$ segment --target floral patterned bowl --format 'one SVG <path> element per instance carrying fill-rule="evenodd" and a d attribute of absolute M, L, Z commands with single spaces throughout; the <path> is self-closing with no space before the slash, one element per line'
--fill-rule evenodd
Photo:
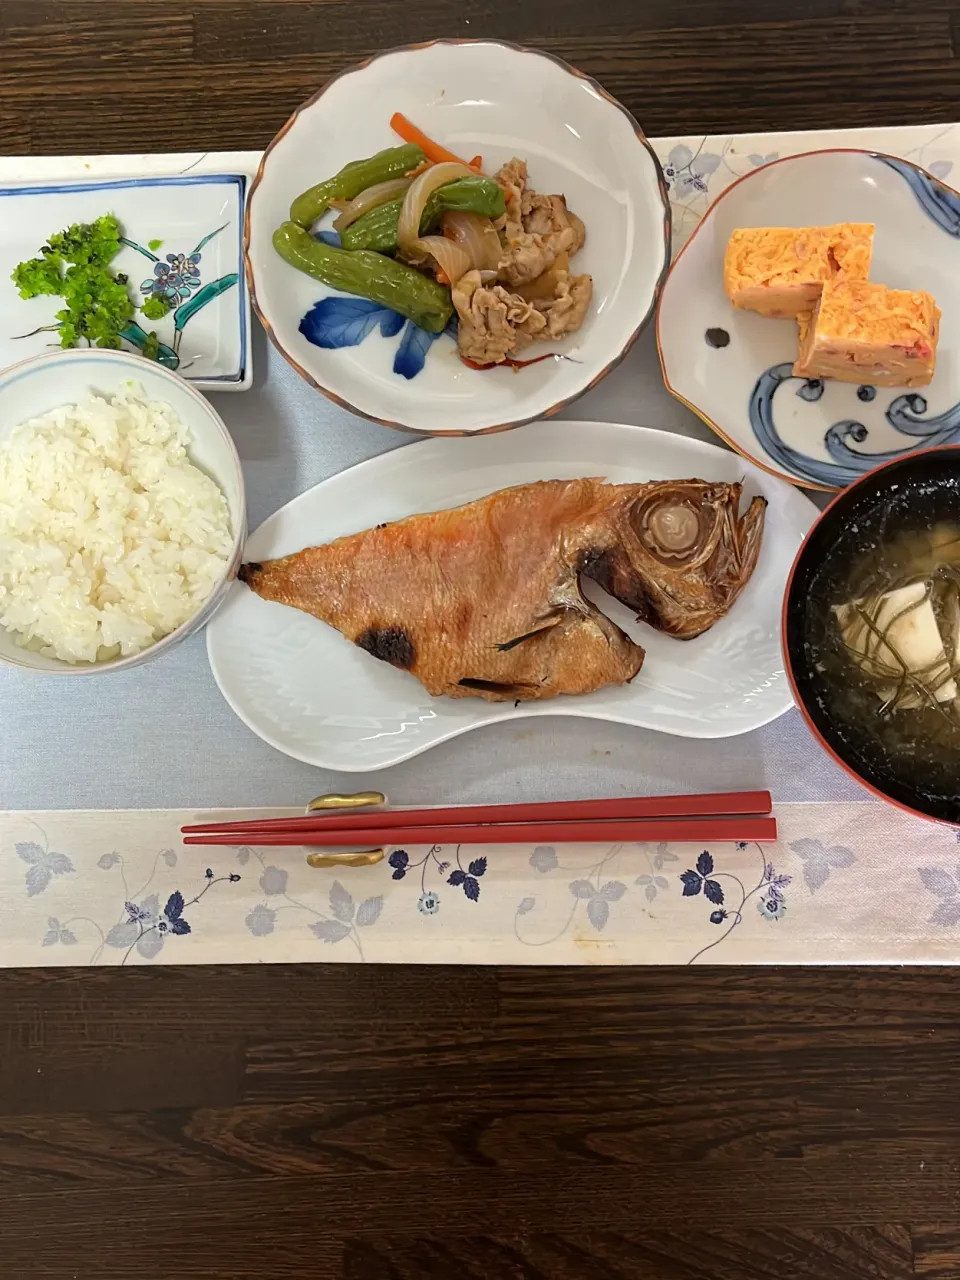
<path fill-rule="evenodd" d="M 293 115 L 265 152 L 248 201 L 245 231 L 246 269 L 256 308 L 274 344 L 307 381 L 347 408 L 390 426 L 435 435 L 458 435 L 501 430 L 556 412 L 601 379 L 626 353 L 652 313 L 669 261 L 670 224 L 669 205 L 659 164 L 633 118 L 597 84 L 549 55 L 489 41 L 441 41 L 387 52 L 331 81 Z M 594 278 L 594 298 L 582 330 L 542 349 L 567 355 L 567 360 L 548 360 L 514 373 L 508 366 L 477 372 L 461 363 L 451 334 L 437 339 L 368 300 L 338 295 L 286 264 L 272 248 L 272 235 L 298 193 L 347 163 L 396 143 L 388 121 L 399 110 L 432 137 L 459 153 L 481 153 L 488 174 L 515 155 L 529 161 L 531 184 L 543 192 L 563 192 L 587 226 L 587 241 L 575 264 Z"/>
<path fill-rule="evenodd" d="M 735 449 L 757 464 L 795 483 L 823 490 L 841 489 L 883 462 L 917 449 L 960 440 L 960 195 L 909 161 L 876 152 L 835 149 L 796 155 L 764 164 L 737 180 L 718 197 L 672 265 L 657 313 L 657 341 L 666 386 Z M 723 257 L 730 234 L 737 227 L 824 225 L 849 221 L 876 224 L 871 278 L 895 288 L 924 289 L 934 295 L 942 311 L 937 371 L 931 386 L 920 394 L 827 380 L 794 378 L 791 367 L 797 351 L 797 325 L 732 308 L 723 288 Z M 675 186 L 703 180 L 696 160 L 683 157 L 685 168 L 671 176 Z"/>

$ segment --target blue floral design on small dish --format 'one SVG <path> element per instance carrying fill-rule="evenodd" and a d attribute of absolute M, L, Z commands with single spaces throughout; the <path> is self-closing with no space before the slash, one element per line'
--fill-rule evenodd
<path fill-rule="evenodd" d="M 189 255 L 183 254 L 166 254 L 166 262 L 157 262 L 154 268 L 154 276 L 143 281 L 139 287 L 145 295 L 161 296 L 174 303 L 189 297 L 194 290 L 200 286 L 201 280 L 199 269 L 202 254 L 195 252 Z"/>

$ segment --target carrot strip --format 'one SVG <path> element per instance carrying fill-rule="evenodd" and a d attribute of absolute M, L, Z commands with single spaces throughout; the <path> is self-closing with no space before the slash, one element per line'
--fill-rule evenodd
<path fill-rule="evenodd" d="M 405 141 L 419 146 L 430 161 L 437 163 L 451 162 L 466 164 L 463 159 L 434 141 L 421 131 L 400 112 L 395 112 L 391 118 L 390 125 L 393 131 Z M 479 168 L 480 157 L 475 157 L 468 167 Z"/>

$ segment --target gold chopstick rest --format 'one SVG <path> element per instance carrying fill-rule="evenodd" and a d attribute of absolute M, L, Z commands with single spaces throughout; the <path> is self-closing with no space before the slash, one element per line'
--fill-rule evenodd
<path fill-rule="evenodd" d="M 387 802 L 383 793 L 373 791 L 348 794 L 331 793 L 319 796 L 310 801 L 306 810 L 307 814 L 334 810 L 345 810 L 382 806 Z M 316 852 L 307 856 L 306 861 L 311 868 L 354 867 L 374 865 L 383 860 L 385 854 L 382 848 L 375 849 L 335 853 Z"/>
<path fill-rule="evenodd" d="M 352 809 L 379 806 L 386 804 L 386 799 L 383 793 L 372 791 L 349 794 L 342 794 L 332 793 L 319 796 L 310 801 L 307 807 L 307 814 L 311 813 L 337 809 Z"/>
<path fill-rule="evenodd" d="M 383 860 L 385 851 L 381 848 L 372 850 L 336 853 L 315 853 L 307 855 L 306 862 L 312 868 L 324 868 L 342 866 L 354 867 L 374 865 Z"/>

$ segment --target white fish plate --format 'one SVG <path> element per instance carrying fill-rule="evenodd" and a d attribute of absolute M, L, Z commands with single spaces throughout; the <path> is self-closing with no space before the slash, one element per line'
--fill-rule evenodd
<path fill-rule="evenodd" d="M 539 422 L 507 434 L 474 439 L 426 441 L 376 457 L 319 484 L 267 519 L 248 541 L 246 560 L 266 560 L 413 514 L 459 505 L 504 487 L 540 480 L 602 475 L 614 484 L 682 478 L 745 482 L 745 500 L 762 493 L 769 501 L 763 545 L 754 575 L 730 613 L 696 641 L 680 642 L 634 621 L 631 612 L 590 586 L 590 596 L 647 650 L 644 665 L 631 685 L 587 695 L 518 705 L 430 697 L 412 676 L 375 660 L 326 625 L 297 610 L 262 600 L 238 582 L 206 633 L 213 676 L 233 710 L 261 738 L 292 757 L 326 769 L 357 773 L 393 765 L 474 728 L 529 716 L 562 715 L 620 722 L 692 738 L 721 738 L 748 732 L 777 718 L 793 705 L 780 654 L 780 604 L 791 563 L 817 512 L 806 496 L 724 449 L 672 433 L 598 422 Z"/>

